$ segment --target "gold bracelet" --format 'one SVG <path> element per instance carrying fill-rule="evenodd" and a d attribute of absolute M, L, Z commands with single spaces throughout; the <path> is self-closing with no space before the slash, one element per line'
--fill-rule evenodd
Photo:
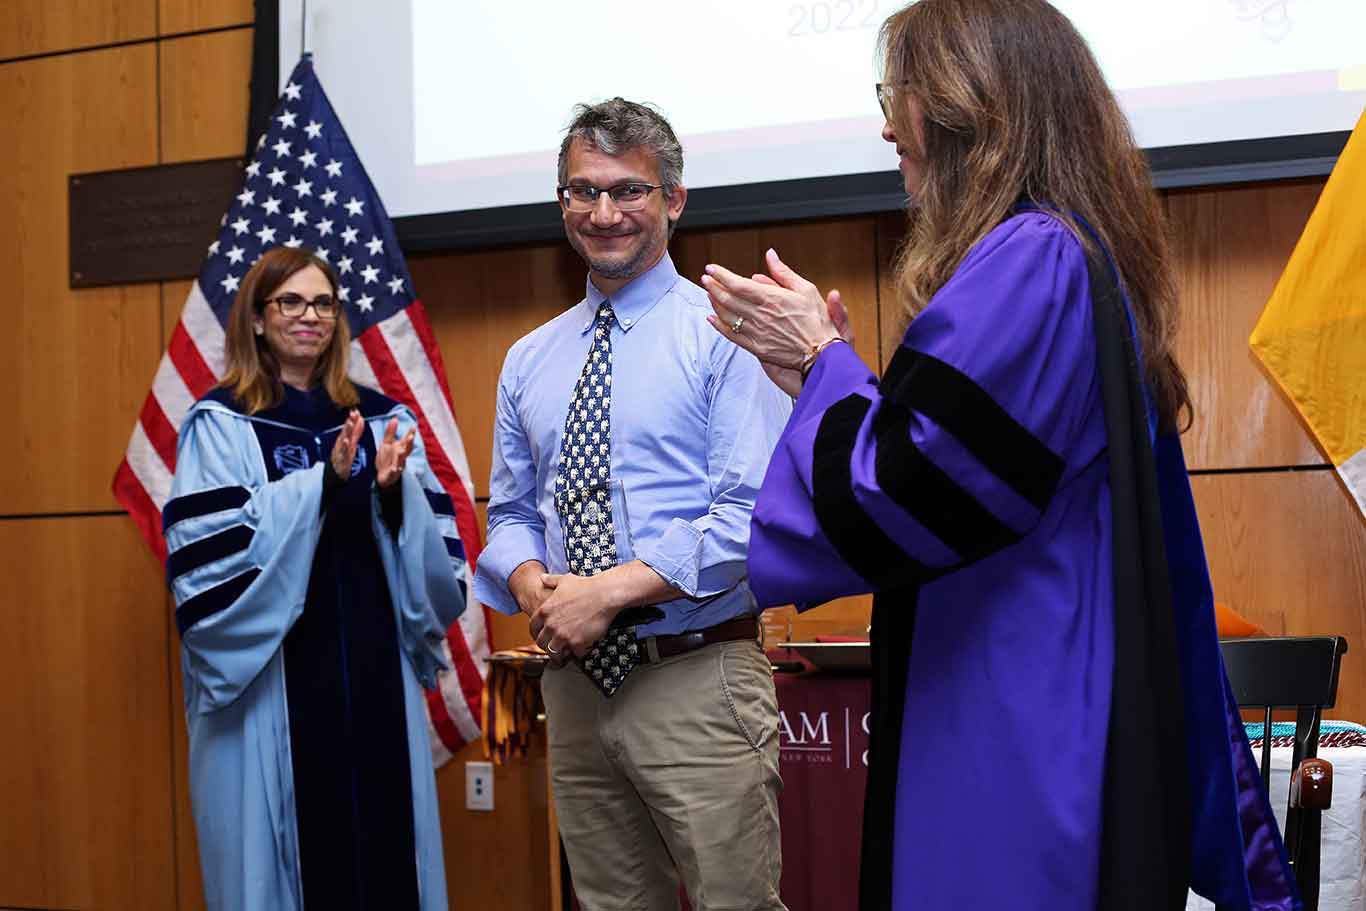
<path fill-rule="evenodd" d="M 799 365 L 799 370 L 803 383 L 820 353 L 827 347 L 833 343 L 845 341 L 842 337 L 837 335 L 816 344 L 812 345 L 810 350 L 802 359 Z"/>

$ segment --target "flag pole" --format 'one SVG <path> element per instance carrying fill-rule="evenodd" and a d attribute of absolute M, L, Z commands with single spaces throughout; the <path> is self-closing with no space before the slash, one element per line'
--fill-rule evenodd
<path fill-rule="evenodd" d="M 300 39 L 301 49 L 300 56 L 302 57 L 306 52 L 307 16 L 307 0 L 302 0 L 301 5 L 301 18 Z"/>

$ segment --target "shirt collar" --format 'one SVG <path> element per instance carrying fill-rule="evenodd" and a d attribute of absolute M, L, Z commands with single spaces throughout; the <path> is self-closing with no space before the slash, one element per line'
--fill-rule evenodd
<path fill-rule="evenodd" d="M 628 331 L 673 288 L 679 279 L 679 275 L 667 250 L 658 263 L 645 272 L 630 281 L 610 297 L 611 305 L 618 324 L 624 332 Z M 580 333 L 584 333 L 593 325 L 598 308 L 604 300 L 609 300 L 593 283 L 590 276 L 587 280 L 586 299 L 581 305 L 583 309 Z"/>

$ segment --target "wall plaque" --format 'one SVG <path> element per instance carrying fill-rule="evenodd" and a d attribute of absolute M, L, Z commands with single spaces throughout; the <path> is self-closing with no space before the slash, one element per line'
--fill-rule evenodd
<path fill-rule="evenodd" d="M 79 174 L 69 176 L 70 288 L 191 278 L 197 275 L 223 218 L 243 182 L 243 159 L 239 157 L 111 171 Z"/>

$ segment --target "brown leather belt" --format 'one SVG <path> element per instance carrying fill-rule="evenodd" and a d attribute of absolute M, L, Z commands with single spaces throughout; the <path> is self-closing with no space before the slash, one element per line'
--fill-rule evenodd
<path fill-rule="evenodd" d="M 709 645 L 731 641 L 748 640 L 759 642 L 760 630 L 758 618 L 750 616 L 733 619 L 707 628 L 678 634 L 649 637 L 642 640 L 644 651 L 643 663 L 655 663 Z"/>

